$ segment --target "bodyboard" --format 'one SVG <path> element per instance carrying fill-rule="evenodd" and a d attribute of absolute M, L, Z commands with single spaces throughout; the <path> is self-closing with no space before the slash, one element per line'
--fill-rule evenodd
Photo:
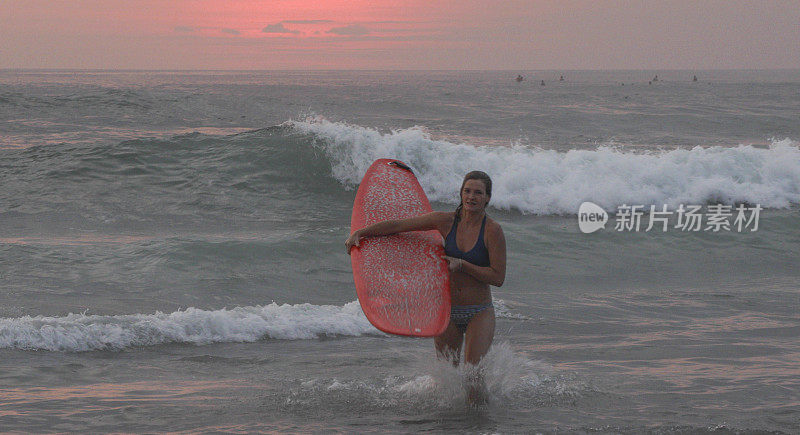
<path fill-rule="evenodd" d="M 351 249 L 351 260 L 358 299 L 367 319 L 379 330 L 392 334 L 427 337 L 440 335 L 449 324 L 450 306 L 449 273 L 446 262 L 440 257 L 444 254 L 441 234 L 435 230 L 398 233 L 393 235 L 361 238 L 360 245 Z M 379 159 L 373 163 L 367 171 L 357 191 L 351 219 L 351 233 L 368 225 L 390 219 L 401 219 L 421 215 L 432 211 L 429 201 L 411 169 L 401 161 L 390 159 Z"/>

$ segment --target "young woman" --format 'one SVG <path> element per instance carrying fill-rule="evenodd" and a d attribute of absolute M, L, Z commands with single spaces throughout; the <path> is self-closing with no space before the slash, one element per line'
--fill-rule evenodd
<path fill-rule="evenodd" d="M 455 366 L 459 364 L 462 348 L 465 362 L 475 366 L 488 351 L 492 342 L 495 328 L 495 318 L 490 285 L 501 287 L 505 279 L 506 263 L 506 244 L 501 226 L 486 215 L 486 208 L 491 197 L 492 181 L 486 173 L 479 171 L 472 171 L 465 176 L 460 191 L 461 203 L 454 212 L 433 212 L 407 219 L 383 221 L 358 230 L 352 233 L 345 243 L 348 254 L 353 246 L 358 246 L 362 237 L 379 236 L 401 232 L 423 230 L 438 230 L 445 241 L 445 259 L 448 263 L 450 272 L 451 310 L 450 321 L 446 331 L 433 339 L 439 356 L 451 360 Z"/>

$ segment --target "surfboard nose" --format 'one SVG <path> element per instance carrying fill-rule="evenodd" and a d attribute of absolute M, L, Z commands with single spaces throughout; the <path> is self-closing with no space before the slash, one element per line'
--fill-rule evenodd
<path fill-rule="evenodd" d="M 389 165 L 395 166 L 408 171 L 412 173 L 413 175 L 413 171 L 409 166 L 402 162 L 398 160 L 394 160 L 387 163 Z"/>

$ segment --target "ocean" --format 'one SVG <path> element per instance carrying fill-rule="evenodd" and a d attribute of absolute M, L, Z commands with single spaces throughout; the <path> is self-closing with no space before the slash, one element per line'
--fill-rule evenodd
<path fill-rule="evenodd" d="M 800 71 L 0 71 L 0 432 L 351 432 L 683 434 L 800 433 Z M 463 174 L 482 169 L 494 179 L 489 214 L 502 225 L 507 242 L 508 268 L 504 286 L 492 290 L 498 317 L 494 346 L 482 362 L 489 398 L 487 406 L 471 407 L 465 403 L 464 370 L 436 360 L 432 340 L 386 335 L 370 325 L 359 308 L 345 244 L 356 187 L 367 168 L 377 158 L 398 158 L 413 167 L 435 210 L 454 210 Z M 586 201 L 608 214 L 606 226 L 588 234 L 580 230 L 578 209 Z M 680 206 L 700 206 L 702 226 L 680 227 Z M 650 208 L 672 211 L 665 225 L 646 231 Z M 623 225 L 626 208 L 639 205 L 644 212 L 640 229 Z M 730 211 L 726 226 L 712 225 L 713 206 Z M 737 209 L 749 210 L 749 221 L 736 226 Z"/>

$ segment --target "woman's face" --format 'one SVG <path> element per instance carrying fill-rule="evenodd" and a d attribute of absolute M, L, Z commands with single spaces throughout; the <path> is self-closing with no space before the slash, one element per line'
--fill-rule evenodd
<path fill-rule="evenodd" d="M 486 191 L 485 183 L 482 180 L 470 179 L 464 185 L 461 192 L 461 198 L 464 210 L 472 212 L 480 212 L 485 208 L 489 201 L 489 197 Z"/>

